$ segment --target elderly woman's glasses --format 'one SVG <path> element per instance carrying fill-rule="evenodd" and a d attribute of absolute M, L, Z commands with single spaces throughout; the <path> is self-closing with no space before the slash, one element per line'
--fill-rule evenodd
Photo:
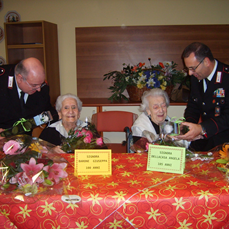
<path fill-rule="evenodd" d="M 204 60 L 206 58 L 204 57 L 199 63 L 196 67 L 191 67 L 183 69 L 186 71 L 194 71 L 192 72 L 196 71 L 196 70 Z"/>
<path fill-rule="evenodd" d="M 27 80 L 23 78 L 24 80 L 27 84 L 29 86 L 34 89 L 38 89 L 43 87 L 47 84 L 45 82 L 40 85 L 32 84 L 30 84 Z"/>
<path fill-rule="evenodd" d="M 157 104 L 153 105 L 153 109 L 156 111 L 160 109 L 160 108 L 163 109 L 167 107 L 166 104 L 167 103 L 163 103 L 161 104 Z"/>

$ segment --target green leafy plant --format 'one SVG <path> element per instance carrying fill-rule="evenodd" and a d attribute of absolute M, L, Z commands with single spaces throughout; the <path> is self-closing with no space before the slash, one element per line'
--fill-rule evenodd
<path fill-rule="evenodd" d="M 165 91 L 167 86 L 174 85 L 177 83 L 182 83 L 187 75 L 184 71 L 180 71 L 176 69 L 177 64 L 173 62 L 164 61 L 166 62 L 159 62 L 159 64 L 154 65 L 150 64 L 147 68 L 144 63 L 139 63 L 133 66 L 129 64 L 127 66 L 124 62 L 122 71 L 112 71 L 108 73 L 104 74 L 104 80 L 112 80 L 114 84 L 107 89 L 111 90 L 112 94 L 109 100 L 113 101 L 128 100 L 128 98 L 122 93 L 126 90 L 128 86 L 135 86 L 140 89 L 145 87 L 149 89 L 156 88 L 160 88 Z M 150 63 L 150 57 L 149 60 Z"/>

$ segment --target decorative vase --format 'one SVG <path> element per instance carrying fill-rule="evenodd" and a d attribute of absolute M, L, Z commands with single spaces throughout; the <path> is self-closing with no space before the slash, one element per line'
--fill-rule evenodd
<path fill-rule="evenodd" d="M 149 90 L 151 90 L 146 87 L 144 87 L 140 89 L 136 86 L 127 86 L 127 88 L 126 88 L 129 95 L 129 97 L 130 101 L 135 102 L 141 102 L 141 97 L 145 91 Z"/>

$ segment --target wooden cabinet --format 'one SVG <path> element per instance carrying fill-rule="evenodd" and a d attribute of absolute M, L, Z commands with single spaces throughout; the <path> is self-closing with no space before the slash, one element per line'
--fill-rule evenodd
<path fill-rule="evenodd" d="M 6 59 L 8 64 L 14 64 L 18 63 L 22 59 L 30 57 L 34 57 L 38 59 L 43 63 L 45 70 L 46 74 L 46 78 L 50 87 L 50 95 L 51 103 L 54 104 L 57 98 L 60 94 L 59 64 L 58 46 L 57 25 L 46 21 L 28 21 L 26 22 L 12 22 L 4 24 L 5 34 L 6 55 Z"/>

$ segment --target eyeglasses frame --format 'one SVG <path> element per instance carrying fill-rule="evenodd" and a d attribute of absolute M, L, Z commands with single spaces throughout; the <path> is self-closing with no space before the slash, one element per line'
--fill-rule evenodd
<path fill-rule="evenodd" d="M 29 86 L 34 89 L 38 89 L 44 87 L 46 84 L 47 86 L 46 82 L 43 83 L 39 86 L 33 86 L 27 81 L 28 80 L 23 77 L 23 79 L 27 84 Z"/>
<path fill-rule="evenodd" d="M 184 69 L 187 71 L 191 71 L 195 72 L 196 70 L 204 60 L 206 58 L 204 57 L 199 63 L 196 67 L 192 68 L 194 67 L 186 68 Z"/>

